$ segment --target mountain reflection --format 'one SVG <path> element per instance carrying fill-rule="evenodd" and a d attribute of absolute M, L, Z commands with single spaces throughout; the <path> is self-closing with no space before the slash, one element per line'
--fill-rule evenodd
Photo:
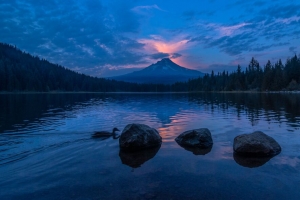
<path fill-rule="evenodd" d="M 6 131 L 16 131 L 26 127 L 33 123 L 40 126 L 44 123 L 49 123 L 50 119 L 60 120 L 68 118 L 76 117 L 76 112 L 80 109 L 92 108 L 94 112 L 98 110 L 100 111 L 110 106 L 112 111 L 119 112 L 119 108 L 123 108 L 124 115 L 127 115 L 128 120 L 132 120 L 144 122 L 143 116 L 147 117 L 148 125 L 152 125 L 160 130 L 167 138 L 171 131 L 175 131 L 177 135 L 185 130 L 185 124 L 188 124 L 190 119 L 198 118 L 200 120 L 205 118 L 205 113 L 209 116 L 215 114 L 226 117 L 228 113 L 235 114 L 238 121 L 242 116 L 246 116 L 252 126 L 256 126 L 262 117 L 267 121 L 274 121 L 278 123 L 284 122 L 293 129 L 299 129 L 300 125 L 300 94 L 248 93 L 208 93 L 186 94 L 174 94 L 170 93 L 164 94 L 120 94 L 75 93 L 71 94 L 0 94 L 0 133 Z M 103 117 L 110 118 L 117 116 L 119 114 L 112 112 Z M 40 120 L 48 116 L 46 121 Z M 166 130 L 168 133 L 163 133 Z"/>

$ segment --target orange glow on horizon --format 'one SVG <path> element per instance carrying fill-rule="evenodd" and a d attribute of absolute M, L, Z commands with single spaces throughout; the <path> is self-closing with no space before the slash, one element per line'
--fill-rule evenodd
<path fill-rule="evenodd" d="M 145 44 L 144 50 L 150 54 L 161 53 L 166 53 L 170 54 L 169 58 L 174 62 L 179 65 L 191 69 L 196 66 L 192 65 L 191 67 L 191 64 L 185 60 L 184 55 L 181 56 L 176 58 L 172 58 L 172 54 L 177 53 L 181 54 L 180 52 L 183 50 L 187 49 L 190 45 L 189 43 L 188 45 L 188 40 L 181 40 L 165 41 L 162 39 L 158 37 L 154 37 L 153 39 L 142 39 L 138 41 L 144 44 Z"/>
<path fill-rule="evenodd" d="M 184 49 L 186 44 L 187 44 L 188 40 L 181 40 L 183 41 L 175 42 L 168 42 L 158 41 L 154 41 L 152 44 L 158 52 L 169 53 L 175 53 L 180 50 Z"/>
<path fill-rule="evenodd" d="M 192 69 L 189 63 L 185 61 L 184 56 L 180 56 L 182 57 L 174 58 L 170 58 L 173 62 L 183 67 L 187 68 Z"/>

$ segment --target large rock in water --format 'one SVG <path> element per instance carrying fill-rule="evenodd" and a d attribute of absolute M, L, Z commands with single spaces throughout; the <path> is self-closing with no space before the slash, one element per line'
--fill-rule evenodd
<path fill-rule="evenodd" d="M 119 139 L 119 145 L 122 150 L 136 150 L 145 149 L 161 145 L 162 141 L 162 137 L 159 134 L 157 130 L 146 125 L 142 124 L 128 124 L 124 129 Z"/>
<path fill-rule="evenodd" d="M 212 146 L 213 144 L 213 142 L 210 131 L 206 128 L 200 128 L 202 129 L 198 129 L 186 131 L 180 134 L 175 140 L 179 145 L 184 146 L 202 148 L 208 148 Z"/>
<path fill-rule="evenodd" d="M 281 148 L 279 144 L 271 137 L 259 131 L 257 131 L 250 134 L 243 134 L 238 136 L 234 138 L 234 142 L 233 146 L 234 152 L 240 155 L 259 156 L 273 156 L 278 154 L 281 152 Z"/>

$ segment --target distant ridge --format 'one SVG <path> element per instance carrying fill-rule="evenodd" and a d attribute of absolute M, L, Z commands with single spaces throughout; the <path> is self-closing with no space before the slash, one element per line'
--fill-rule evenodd
<path fill-rule="evenodd" d="M 144 83 L 165 84 L 172 84 L 176 82 L 184 82 L 194 78 L 203 77 L 204 73 L 201 72 L 196 70 L 192 70 L 181 66 L 173 62 L 168 58 L 164 58 L 156 63 L 149 66 L 139 71 L 137 71 L 127 74 L 121 76 L 111 77 L 111 79 L 122 81 L 138 83 Z"/>
<path fill-rule="evenodd" d="M 94 92 L 184 92 L 215 91 L 261 91 L 265 92 L 274 91 L 289 91 L 300 92 L 300 58 L 295 55 L 287 60 L 284 65 L 280 59 L 273 65 L 269 61 L 262 69 L 256 59 L 252 58 L 246 71 L 242 71 L 239 64 L 237 70 L 231 73 L 226 72 L 214 74 L 206 74 L 202 77 L 202 73 L 184 68 L 172 62 L 168 59 L 164 59 L 142 70 L 130 74 L 145 75 L 143 76 L 138 76 L 136 81 L 152 81 L 157 83 L 162 80 L 166 83 L 173 81 L 179 81 L 174 84 L 158 84 L 146 83 L 142 84 L 111 80 L 93 77 L 78 73 L 64 67 L 48 62 L 48 61 L 21 51 L 14 46 L 0 42 L 0 93 L 13 92 L 87 92 L 85 91 Z M 191 77 L 189 81 L 185 82 L 180 82 L 186 77 Z M 136 77 L 127 75 L 127 77 L 134 79 Z M 198 77 L 193 79 L 194 72 Z M 188 75 L 185 77 L 181 75 Z"/>
<path fill-rule="evenodd" d="M 53 64 L 48 61 L 21 51 L 14 46 L 0 42 L 0 92 L 66 92 L 64 91 L 73 92 L 80 92 L 84 91 L 95 92 L 158 92 L 171 91 L 170 87 L 153 85 L 146 85 L 123 82 L 93 77 L 76 72 L 59 65 Z"/>

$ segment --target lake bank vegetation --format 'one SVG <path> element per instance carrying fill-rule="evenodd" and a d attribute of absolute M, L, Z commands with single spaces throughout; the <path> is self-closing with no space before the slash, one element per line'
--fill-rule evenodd
<path fill-rule="evenodd" d="M 14 46 L 6 44 L 0 43 L 0 92 L 173 92 L 224 91 L 247 91 L 251 92 L 280 91 L 300 91 L 300 57 L 296 55 L 290 58 L 284 63 L 280 59 L 273 65 L 269 60 L 265 66 L 260 66 L 259 62 L 252 57 L 247 68 L 243 71 L 241 66 L 238 64 L 236 71 L 230 73 L 226 70 L 221 73 L 214 73 L 214 71 L 201 77 L 184 82 L 178 82 L 170 85 L 160 84 L 144 84 L 130 83 L 89 76 L 73 71 L 57 64 L 53 64 L 48 61 L 21 51 Z"/>

